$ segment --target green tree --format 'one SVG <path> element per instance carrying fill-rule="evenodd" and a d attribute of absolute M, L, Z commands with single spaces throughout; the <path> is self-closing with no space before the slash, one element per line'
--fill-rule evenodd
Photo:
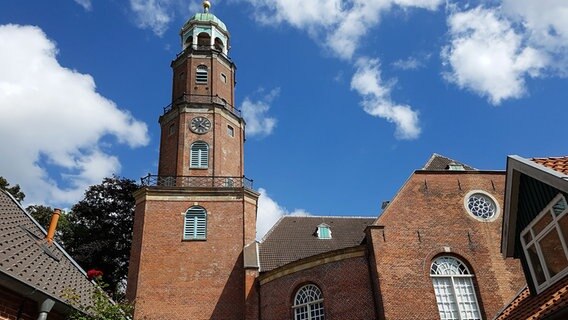
<path fill-rule="evenodd" d="M 0 189 L 6 190 L 9 193 L 20 203 L 24 200 L 25 196 L 25 195 L 21 190 L 20 186 L 17 184 L 14 186 L 10 187 L 10 184 L 4 177 L 0 176 Z"/>
<path fill-rule="evenodd" d="M 34 219 L 43 227 L 48 230 L 53 212 L 53 208 L 48 206 L 40 205 L 31 205 L 26 208 L 27 212 L 31 214 Z M 63 212 L 59 218 L 55 235 L 55 240 L 59 243 L 65 245 L 65 239 L 72 238 L 72 234 L 73 230 L 68 219 L 68 215 Z"/>
<path fill-rule="evenodd" d="M 120 292 L 121 284 L 126 280 L 127 274 L 132 234 L 135 200 L 132 193 L 140 187 L 132 180 L 115 176 L 104 179 L 101 184 L 89 187 L 85 194 L 84 199 L 73 206 L 68 218 L 72 231 L 68 237 L 64 237 L 65 248 L 78 263 L 85 269 L 97 269 L 103 271 L 103 281 L 109 285 L 110 292 L 115 296 Z"/>

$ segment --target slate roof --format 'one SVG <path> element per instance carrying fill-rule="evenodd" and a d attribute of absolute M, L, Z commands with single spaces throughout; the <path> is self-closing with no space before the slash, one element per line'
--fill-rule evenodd
<path fill-rule="evenodd" d="M 85 273 L 60 246 L 54 243 L 49 245 L 45 240 L 46 232 L 11 196 L 0 189 L 0 272 L 16 283 L 31 287 L 49 296 L 56 301 L 65 302 L 65 293 L 72 293 L 78 296 L 79 300 L 77 302 L 84 306 L 90 305 L 92 293 L 95 287 L 93 283 L 88 280 Z"/>
<path fill-rule="evenodd" d="M 466 171 L 471 171 L 478 170 L 468 165 L 452 159 L 438 154 L 434 153 L 422 169 L 423 170 L 437 171 L 448 170 L 448 168 L 451 163 L 460 164 L 463 166 Z"/>
<path fill-rule="evenodd" d="M 361 244 L 365 236 L 364 231 L 367 226 L 372 225 L 376 218 L 368 217 L 322 217 L 310 216 L 306 217 L 294 216 L 285 216 L 278 221 L 275 225 L 268 233 L 260 244 L 259 249 L 261 272 L 269 271 L 289 263 L 305 258 L 319 254 L 335 250 L 356 246 Z M 325 223 L 330 227 L 331 233 L 331 239 L 319 239 L 316 233 L 318 225 Z"/>
<path fill-rule="evenodd" d="M 514 298 L 512 302 L 499 313 L 494 319 L 500 320 L 509 319 L 542 319 L 552 315 L 568 307 L 568 279 L 565 279 L 554 284 L 539 295 L 531 295 L 527 286 Z"/>
<path fill-rule="evenodd" d="M 554 157 L 538 158 L 534 158 L 530 159 L 530 160 L 539 164 L 547 167 L 564 174 L 568 176 L 568 156 L 563 156 L 561 157 Z"/>

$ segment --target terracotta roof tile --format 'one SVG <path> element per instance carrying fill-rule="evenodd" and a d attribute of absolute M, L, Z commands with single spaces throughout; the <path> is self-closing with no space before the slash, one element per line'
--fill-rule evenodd
<path fill-rule="evenodd" d="M 45 232 L 22 208 L 12 197 L 0 190 L 0 272 L 20 282 L 63 302 L 66 301 L 65 293 L 78 295 L 80 304 L 86 306 L 91 304 L 91 295 L 95 287 L 87 278 L 83 270 L 76 266 L 75 262 L 69 258 L 61 248 L 54 244 L 49 244 L 44 240 Z"/>
<path fill-rule="evenodd" d="M 538 158 L 534 158 L 530 159 L 530 160 L 539 164 L 547 167 L 564 174 L 568 175 L 568 156 L 563 156 L 561 157 L 554 157 Z"/>
<path fill-rule="evenodd" d="M 556 283 L 544 291 L 537 295 L 531 295 L 528 288 L 523 289 L 508 306 L 494 318 L 498 320 L 511 319 L 542 319 L 568 307 L 568 277 L 565 278 Z"/>
<path fill-rule="evenodd" d="M 365 235 L 364 232 L 365 228 L 373 223 L 377 218 L 331 217 L 321 217 L 311 216 L 307 217 L 291 216 L 287 216 L 280 219 L 260 244 L 259 251 L 261 268 L 261 272 L 266 272 L 291 262 L 326 252 L 356 246 L 362 243 Z M 325 223 L 330 227 L 331 233 L 331 239 L 320 239 L 315 235 L 318 225 Z"/>

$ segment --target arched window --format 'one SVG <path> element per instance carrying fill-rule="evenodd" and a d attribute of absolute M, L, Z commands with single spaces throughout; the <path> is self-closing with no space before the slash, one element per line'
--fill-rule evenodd
<path fill-rule="evenodd" d="M 185 214 L 184 223 L 184 227 L 183 240 L 201 240 L 206 239 L 207 221 L 207 216 L 206 212 L 204 208 L 197 206 L 195 206 L 188 209 Z"/>
<path fill-rule="evenodd" d="M 210 49 L 211 47 L 211 37 L 208 33 L 204 32 L 200 32 L 197 37 L 198 47 L 200 49 Z"/>
<path fill-rule="evenodd" d="M 220 38 L 216 37 L 214 41 L 214 45 L 216 50 L 223 51 L 224 46 L 223 42 Z"/>
<path fill-rule="evenodd" d="M 439 313 L 441 319 L 456 319 L 460 320 L 481 319 L 481 317 L 473 283 L 473 276 L 463 262 L 451 256 L 443 256 L 438 258 L 432 263 L 430 273 L 432 279 L 436 297 Z"/>
<path fill-rule="evenodd" d="M 325 320 L 324 316 L 323 297 L 320 289 L 316 286 L 312 284 L 308 284 L 300 288 L 295 295 L 293 308 L 294 312 L 294 320 Z"/>
<path fill-rule="evenodd" d="M 190 168 L 208 168 L 208 151 L 209 147 L 207 143 L 203 141 L 196 141 L 191 145 L 190 152 Z"/>
<path fill-rule="evenodd" d="M 199 65 L 196 70 L 196 83 L 201 84 L 207 84 L 208 80 L 208 70 L 207 66 L 203 65 Z"/>

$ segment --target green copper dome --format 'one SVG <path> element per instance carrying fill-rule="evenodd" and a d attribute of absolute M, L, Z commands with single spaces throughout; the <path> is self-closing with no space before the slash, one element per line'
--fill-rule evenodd
<path fill-rule="evenodd" d="M 211 22 L 217 25 L 221 30 L 226 32 L 228 31 L 225 24 L 218 18 L 214 15 L 211 13 L 207 12 L 205 13 L 198 13 L 193 16 L 186 24 L 186 26 L 192 24 L 198 24 L 201 22 Z"/>

